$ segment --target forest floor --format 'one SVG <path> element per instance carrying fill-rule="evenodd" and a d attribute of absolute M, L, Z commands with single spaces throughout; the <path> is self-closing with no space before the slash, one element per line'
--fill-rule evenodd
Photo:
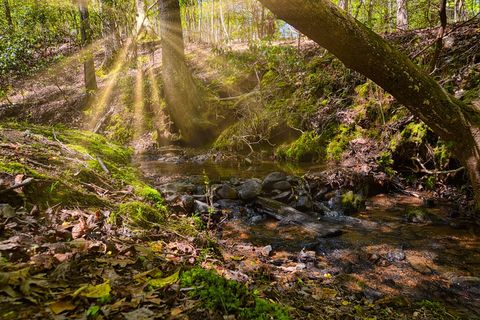
<path fill-rule="evenodd" d="M 367 200 L 365 210 L 352 217 L 319 220 L 312 223 L 333 231 L 314 235 L 294 223 L 256 214 L 262 201 L 227 202 L 218 195 L 218 190 L 238 189 L 247 184 L 264 183 L 266 174 L 285 168 L 267 167 L 263 172 L 255 172 L 256 163 L 243 167 L 237 165 L 250 162 L 224 153 L 213 153 L 187 156 L 175 146 L 156 150 L 154 162 L 178 167 L 175 172 L 166 177 L 145 167 L 149 162 L 132 155 L 156 144 L 153 137 L 136 136 L 131 149 L 120 146 L 100 135 L 76 129 L 94 129 L 103 120 L 93 111 L 85 110 L 81 61 L 74 55 L 34 78 L 14 82 L 9 104 L 0 108 L 0 119 L 13 118 L 17 121 L 2 122 L 0 132 L 0 318 L 5 319 L 166 319 L 303 319 L 478 319 L 480 284 L 477 271 L 480 259 L 478 230 L 475 225 L 452 216 L 452 204 L 437 203 L 433 210 L 421 198 L 430 199 L 431 193 L 413 192 L 417 197 L 380 194 Z M 359 183 L 335 173 L 325 192 L 318 178 L 308 178 L 303 174 L 289 174 L 291 194 L 262 191 L 261 197 L 271 199 L 290 198 L 282 202 L 289 211 L 307 189 L 312 199 L 323 192 L 316 204 L 326 206 L 331 199 L 340 199 L 334 195 L 341 187 L 353 192 Z M 132 83 L 121 79 L 138 77 L 138 71 L 127 67 L 121 77 L 100 72 L 97 80 L 107 102 L 101 112 L 121 113 L 123 103 L 134 109 L 138 98 L 121 95 Z M 221 76 L 208 60 L 212 50 L 205 45 L 188 49 L 188 56 L 198 56 L 193 66 L 198 78 L 209 84 Z M 222 98 L 235 97 L 253 89 L 259 79 L 253 72 L 234 85 L 216 87 Z M 226 177 L 216 178 L 206 170 L 212 157 L 233 159 L 237 166 Z M 150 69 L 158 81 L 161 56 L 158 50 L 152 57 L 144 50 L 142 72 L 148 75 Z M 229 67 L 229 60 L 218 59 L 217 63 Z M 100 66 L 102 55 L 100 50 L 96 55 L 96 63 Z M 458 59 L 468 59 L 468 54 L 460 51 Z M 304 50 L 311 50 L 312 44 L 304 41 Z"/>
<path fill-rule="evenodd" d="M 469 228 L 448 229 L 446 235 L 425 221 L 414 232 L 433 232 L 423 247 L 410 244 L 404 249 L 384 239 L 384 243 L 371 244 L 368 236 L 345 231 L 353 241 L 349 244 L 332 233 L 322 240 L 298 227 L 280 224 L 268 219 L 256 226 L 242 219 L 234 219 L 232 210 L 226 209 L 187 214 L 186 204 L 175 205 L 170 193 L 162 191 L 169 199 L 168 210 L 159 193 L 141 180 L 141 174 L 128 163 L 131 151 L 110 143 L 101 136 L 83 131 L 10 123 L 0 129 L 2 157 L 0 192 L 2 196 L 0 249 L 2 262 L 0 273 L 0 316 L 4 319 L 88 318 L 129 319 L 223 319 L 226 314 L 229 318 L 264 319 L 310 318 L 315 319 L 442 319 L 475 318 L 468 305 L 475 309 L 479 280 L 447 262 L 448 256 L 438 256 L 433 252 L 441 246 L 472 252 L 468 259 L 478 259 L 478 245 Z M 370 207 L 401 207 L 401 200 L 381 196 Z M 381 223 L 379 231 L 398 237 L 392 224 Z M 311 251 L 306 241 L 317 241 L 323 249 Z M 336 222 L 337 227 L 357 224 L 359 220 Z M 372 233 L 372 223 L 362 218 L 366 233 Z M 443 297 L 450 299 L 449 307 L 435 300 Z M 174 179 L 183 191 L 192 186 Z M 278 232 L 284 235 L 283 249 L 278 244 Z M 272 245 L 253 240 L 264 236 Z M 184 198 L 174 191 L 175 199 Z M 205 183 L 197 178 L 200 188 Z M 418 198 L 413 205 L 421 206 Z M 464 262 L 465 256 L 456 256 Z"/>

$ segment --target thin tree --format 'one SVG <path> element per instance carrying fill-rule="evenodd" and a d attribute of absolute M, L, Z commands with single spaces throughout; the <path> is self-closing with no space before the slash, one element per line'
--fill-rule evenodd
<path fill-rule="evenodd" d="M 431 72 L 435 70 L 443 45 L 443 39 L 447 25 L 447 21 L 446 4 L 447 0 L 440 0 L 440 8 L 439 13 L 440 21 L 440 25 L 435 43 L 435 49 L 433 57 L 430 64 L 430 70 Z"/>
<path fill-rule="evenodd" d="M 397 0 L 397 16 L 396 14 L 397 20 L 397 30 L 407 30 L 408 28 L 408 15 L 407 4 L 407 0 Z"/>
<path fill-rule="evenodd" d="M 13 20 L 12 19 L 10 6 L 8 0 L 3 0 L 3 5 L 4 7 L 6 22 L 7 20 L 8 30 L 11 34 L 14 30 Z"/>
<path fill-rule="evenodd" d="M 339 0 L 338 2 L 338 6 L 342 9 L 347 12 L 349 11 L 349 0 Z"/>
<path fill-rule="evenodd" d="M 87 95 L 92 95 L 97 89 L 97 84 L 96 80 L 94 59 L 91 46 L 92 44 L 92 31 L 90 26 L 88 6 L 88 0 L 78 0 L 78 6 L 80 14 L 80 22 L 81 46 L 85 49 L 84 62 L 84 78 Z"/>
<path fill-rule="evenodd" d="M 415 115 L 423 121 L 438 135 L 444 140 L 451 143 L 454 154 L 461 162 L 468 173 L 473 188 L 478 209 L 480 209 L 480 111 L 472 105 L 463 103 L 445 91 L 438 83 L 398 50 L 354 18 L 346 14 L 328 0 L 259 0 L 281 19 L 292 25 L 304 34 L 337 56 L 346 66 L 365 75 L 392 95 Z"/>

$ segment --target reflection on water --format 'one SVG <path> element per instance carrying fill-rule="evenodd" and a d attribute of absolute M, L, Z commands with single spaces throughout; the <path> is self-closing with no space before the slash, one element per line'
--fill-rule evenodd
<path fill-rule="evenodd" d="M 325 169 L 325 165 L 313 164 L 297 164 L 297 165 L 268 161 L 256 162 L 252 163 L 232 161 L 225 161 L 217 162 L 209 161 L 198 163 L 190 161 L 176 162 L 154 161 L 146 161 L 141 163 L 141 169 L 146 175 L 167 177 L 172 178 L 178 178 L 201 175 L 207 175 L 211 181 L 227 180 L 231 178 L 236 178 L 243 179 L 256 177 L 261 178 L 274 171 L 281 171 L 291 175 L 301 176 L 306 173 L 313 172 L 318 172 Z"/>

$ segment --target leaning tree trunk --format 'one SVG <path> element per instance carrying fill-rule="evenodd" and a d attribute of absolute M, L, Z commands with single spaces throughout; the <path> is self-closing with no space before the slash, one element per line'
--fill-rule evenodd
<path fill-rule="evenodd" d="M 87 96 L 93 94 L 97 89 L 97 84 L 96 80 L 94 60 L 91 47 L 92 41 L 92 34 L 90 26 L 89 18 L 88 5 L 88 0 L 79 0 L 78 4 L 80 15 L 81 25 L 80 23 L 81 42 L 82 48 L 85 48 L 84 65 L 84 73 L 85 85 Z"/>
<path fill-rule="evenodd" d="M 330 0 L 259 0 L 280 18 L 284 20 L 321 45 L 338 57 L 346 66 L 363 74 L 372 80 L 391 94 L 401 103 L 424 122 L 445 141 L 452 142 L 454 153 L 466 168 L 474 190 L 478 208 L 480 204 L 480 112 L 476 107 L 462 103 L 449 94 L 431 77 L 418 67 L 404 55 L 375 33 L 334 5 Z"/>
<path fill-rule="evenodd" d="M 166 101 L 167 110 L 185 142 L 191 145 L 198 145 L 206 142 L 211 138 L 208 133 L 208 129 L 206 123 L 201 120 L 202 102 L 199 91 L 185 62 L 184 46 L 180 13 L 180 9 L 178 0 L 159 0 L 161 32 L 162 54 L 162 76 Z"/>

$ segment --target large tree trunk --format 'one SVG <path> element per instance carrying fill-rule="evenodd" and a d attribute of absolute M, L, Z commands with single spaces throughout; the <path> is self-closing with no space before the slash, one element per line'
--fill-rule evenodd
<path fill-rule="evenodd" d="M 408 17 L 407 4 L 407 0 L 397 0 L 397 30 L 407 30 L 408 28 Z"/>
<path fill-rule="evenodd" d="M 280 18 L 284 20 L 321 45 L 338 57 L 346 66 L 363 74 L 372 80 L 391 94 L 401 103 L 405 105 L 411 112 L 422 120 L 437 134 L 444 140 L 453 143 L 453 151 L 466 168 L 475 192 L 476 202 L 480 205 L 480 112 L 472 105 L 466 105 L 449 94 L 431 77 L 418 67 L 410 60 L 378 35 L 350 16 L 346 14 L 328 0 L 259 0 Z"/>
<path fill-rule="evenodd" d="M 92 95 L 97 89 L 97 85 L 95 72 L 95 68 L 91 45 L 92 43 L 92 34 L 90 26 L 89 18 L 88 5 L 88 0 L 79 0 L 78 5 L 80 14 L 81 26 L 80 24 L 81 39 L 81 43 L 82 47 L 86 49 L 84 57 L 84 72 L 85 86 L 87 95 Z"/>
<path fill-rule="evenodd" d="M 194 145 L 198 145 L 206 142 L 211 138 L 208 133 L 208 129 L 206 123 L 201 120 L 202 101 L 200 97 L 199 91 L 185 62 L 184 47 L 179 4 L 178 0 L 159 0 L 161 30 L 162 52 L 162 74 L 167 110 L 171 117 L 175 125 L 180 131 L 182 138 L 187 144 Z"/>

